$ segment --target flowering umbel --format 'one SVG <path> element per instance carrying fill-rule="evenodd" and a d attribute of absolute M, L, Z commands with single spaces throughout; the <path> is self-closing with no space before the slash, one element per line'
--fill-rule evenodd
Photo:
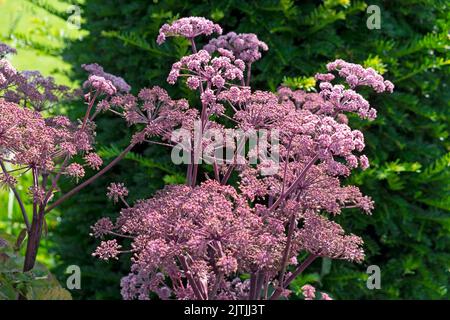
<path fill-rule="evenodd" d="M 115 258 L 122 252 L 132 253 L 132 266 L 129 274 L 121 280 L 122 296 L 126 299 L 149 299 L 152 292 L 162 299 L 274 299 L 291 294 L 288 288 L 292 281 L 319 257 L 360 262 L 364 259 L 363 240 L 358 236 L 346 233 L 332 218 L 347 208 L 358 208 L 369 215 L 374 206 L 372 200 L 354 186 L 342 186 L 340 178 L 349 176 L 353 169 L 369 167 L 369 160 L 362 152 L 365 146 L 363 132 L 350 128 L 346 114 L 353 113 L 364 119 L 375 119 L 376 111 L 356 89 L 361 86 L 372 87 L 377 93 L 393 91 L 393 85 L 372 69 L 338 60 L 327 65 L 329 73 L 316 75 L 320 91 L 312 93 L 281 87 L 275 92 L 255 91 L 250 88 L 250 67 L 269 47 L 255 35 L 230 33 L 211 40 L 203 49 L 197 50 L 196 37 L 223 32 L 219 26 L 204 18 L 183 18 L 161 28 L 157 41 L 161 45 L 168 36 L 181 36 L 191 41 L 193 53 L 174 63 L 167 79 L 171 85 L 181 80 L 191 90 L 198 91 L 201 103 L 200 112 L 183 101 L 183 107 L 168 97 L 166 92 L 158 88 L 142 90 L 138 98 L 122 96 L 123 115 L 130 124 L 144 123 L 151 135 L 167 139 L 167 130 L 181 127 L 189 131 L 188 139 L 195 140 L 192 123 L 199 123 L 201 133 L 213 128 L 223 133 L 231 127 L 249 133 L 262 129 L 279 135 L 280 145 L 269 150 L 279 153 L 278 171 L 268 176 L 262 173 L 272 162 L 266 159 L 255 164 L 247 160 L 222 162 L 212 156 L 211 171 L 205 171 L 205 180 L 198 182 L 201 169 L 198 163 L 188 163 L 185 185 L 169 185 L 149 199 L 140 200 L 131 206 L 123 199 L 129 193 L 123 184 L 112 184 L 108 189 L 108 196 L 116 202 L 120 200 L 125 205 L 115 223 L 105 217 L 92 227 L 93 236 L 106 238 L 93 254 L 102 259 Z M 316 299 L 316 289 L 306 284 L 302 289 L 305 299 Z M 131 248 L 122 250 L 120 237 L 131 238 Z M 320 293 L 319 299 L 331 300 L 327 293 Z M 344 82 L 332 84 L 337 77 L 343 78 Z M 248 148 L 249 156 L 258 151 Z M 101 109 L 107 109 L 111 106 L 106 102 Z M 301 255 L 306 256 L 302 262 L 296 259 Z M 204 139 L 201 148 L 206 148 Z"/>
<path fill-rule="evenodd" d="M 175 21 L 171 24 L 164 24 L 161 28 L 157 39 L 157 43 L 160 44 L 165 43 L 166 37 L 175 36 L 180 36 L 192 39 L 198 36 L 203 35 L 210 35 L 214 33 L 222 34 L 222 28 L 218 25 L 207 19 L 202 17 L 189 17 L 187 18 L 182 18 Z"/>

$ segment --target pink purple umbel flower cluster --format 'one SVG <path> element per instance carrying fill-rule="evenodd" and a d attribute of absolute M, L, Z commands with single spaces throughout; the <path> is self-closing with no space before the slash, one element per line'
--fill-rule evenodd
<path fill-rule="evenodd" d="M 223 88 L 227 80 L 228 81 L 239 80 L 243 79 L 243 71 L 245 66 L 242 60 L 222 56 L 213 58 L 206 50 L 200 50 L 200 51 L 191 55 L 184 57 L 178 62 L 173 65 L 167 80 L 170 84 L 174 84 L 180 76 L 187 76 L 187 84 L 190 89 L 195 90 L 199 88 L 200 84 L 207 83 L 207 90 L 211 90 L 211 86 L 219 89 Z"/>
<path fill-rule="evenodd" d="M 103 162 L 98 155 L 93 152 L 93 144 L 92 129 L 79 127 L 64 116 L 59 116 L 44 118 L 42 114 L 30 109 L 24 108 L 14 103 L 0 99 L 0 144 L 2 148 L 0 152 L 1 160 L 22 168 L 23 171 L 31 169 L 50 174 L 61 169 L 60 173 L 81 179 L 84 175 L 83 166 L 75 162 L 69 163 L 77 153 L 85 153 L 86 165 L 97 170 Z M 61 159 L 65 159 L 65 165 L 57 169 L 57 164 Z M 8 173 L 1 173 L 0 176 L 3 180 Z"/>
<path fill-rule="evenodd" d="M 181 36 L 189 39 L 193 39 L 201 35 L 210 35 L 213 33 L 222 34 L 222 28 L 217 24 L 215 24 L 211 21 L 203 17 L 191 17 L 187 18 L 182 18 L 177 20 L 170 24 L 164 24 L 161 28 L 157 39 L 157 43 L 160 44 L 164 43 L 167 37 L 177 36 Z"/>
<path fill-rule="evenodd" d="M 89 78 L 84 84 L 86 109 L 84 117 L 73 122 L 65 116 L 59 115 L 55 105 L 67 99 L 72 99 L 81 94 L 77 92 L 70 92 L 69 88 L 56 84 L 53 78 L 44 76 L 36 71 L 17 71 L 6 58 L 7 53 L 15 53 L 15 50 L 0 42 L 0 186 L 5 186 L 11 189 L 21 209 L 28 237 L 24 266 L 24 271 L 29 271 L 34 267 L 46 214 L 62 202 L 101 176 L 123 157 L 138 142 L 131 142 L 121 155 L 103 168 L 103 160 L 95 151 L 95 119 L 104 106 L 109 104 L 117 95 L 121 96 L 131 89 L 122 78 L 107 73 L 97 64 L 85 65 L 84 68 L 90 73 Z M 18 177 L 29 172 L 32 176 L 32 182 L 28 189 L 33 208 L 32 220 L 30 221 L 24 202 L 16 188 Z M 87 168 L 100 171 L 95 175 L 77 186 L 53 202 L 54 195 L 58 190 L 58 184 L 61 178 L 65 176 L 77 183 L 85 176 Z"/>
<path fill-rule="evenodd" d="M 217 51 L 223 55 L 227 55 L 244 61 L 245 63 L 250 64 L 262 58 L 261 51 L 267 51 L 268 47 L 267 44 L 259 40 L 255 34 L 237 34 L 234 32 L 231 32 L 212 40 L 203 48 L 210 53 Z"/>
<path fill-rule="evenodd" d="M 0 97 L 6 101 L 31 107 L 37 111 L 42 111 L 47 108 L 49 108 L 61 99 L 64 98 L 69 98 L 74 95 L 69 92 L 69 88 L 61 85 L 57 85 L 52 77 L 44 77 L 39 71 L 26 71 L 18 72 L 6 58 L 0 58 Z"/>
<path fill-rule="evenodd" d="M 316 289 L 312 286 L 308 284 L 301 287 L 302 293 L 304 297 L 305 300 L 315 300 L 316 298 Z M 327 293 L 321 292 L 320 293 L 320 300 L 333 300 Z"/>
<path fill-rule="evenodd" d="M 111 183 L 109 187 L 106 189 L 108 189 L 108 193 L 107 194 L 108 198 L 113 200 L 116 204 L 119 200 L 120 199 L 118 198 L 123 199 L 128 196 L 128 190 L 123 183 Z"/>
<path fill-rule="evenodd" d="M 126 81 L 122 78 L 106 72 L 104 70 L 100 65 L 95 63 L 91 64 L 83 64 L 82 67 L 85 70 L 90 74 L 89 80 L 85 84 L 85 86 L 93 86 L 95 81 L 100 83 L 98 85 L 106 87 L 108 95 L 112 95 L 117 91 L 124 93 L 128 93 L 131 89 L 131 86 L 125 82 Z"/>
<path fill-rule="evenodd" d="M 16 49 L 11 47 L 4 43 L 0 43 L 0 58 L 4 58 L 6 55 L 11 54 L 15 54 L 17 53 Z"/>
<path fill-rule="evenodd" d="M 329 73 L 316 75 L 320 91 L 312 93 L 281 87 L 276 92 L 254 91 L 250 86 L 250 67 L 268 48 L 256 35 L 230 33 L 212 40 L 197 52 L 196 37 L 222 32 L 219 26 L 204 18 L 192 17 L 178 20 L 161 28 L 157 41 L 161 45 L 168 36 L 182 36 L 191 41 L 193 53 L 174 63 L 167 80 L 171 84 L 181 80 L 190 89 L 198 92 L 201 103 L 199 112 L 185 101 L 174 101 L 161 88 L 143 89 L 138 98 L 128 95 L 116 97 L 98 106 L 101 110 L 108 110 L 116 103 L 122 109 L 115 112 L 126 118 L 130 124 L 140 123 L 146 125 L 141 142 L 148 141 L 148 137 L 161 138 L 171 147 L 168 131 L 181 127 L 188 131 L 190 142 L 195 140 L 194 123 L 198 123 L 201 133 L 213 128 L 224 134 L 228 129 L 239 129 L 245 133 L 244 144 L 252 132 L 263 130 L 279 136 L 279 145 L 270 147 L 270 152 L 279 154 L 278 164 L 269 159 L 253 163 L 248 159 L 259 151 L 248 147 L 248 158 L 236 154 L 232 161 L 221 162 L 213 156 L 211 164 L 200 167 L 198 163 L 187 163 L 186 185 L 168 185 L 149 199 L 141 200 L 130 206 L 125 199 L 128 191 L 123 184 L 111 184 L 107 194 L 114 202 L 121 200 L 124 206 L 115 222 L 105 217 L 92 226 L 93 235 L 105 239 L 93 254 L 104 260 L 117 257 L 122 252 L 132 253 L 130 274 L 121 280 L 122 294 L 125 299 L 149 299 L 153 293 L 164 299 L 276 299 L 289 296 L 289 284 L 319 257 L 359 262 L 364 259 L 363 240 L 358 236 L 346 233 L 333 218 L 347 208 L 357 208 L 370 215 L 374 203 L 355 186 L 342 186 L 341 179 L 357 168 L 366 169 L 370 163 L 362 152 L 365 146 L 363 132 L 351 128 L 346 114 L 353 113 L 364 119 L 375 119 L 376 111 L 363 96 L 355 91 L 360 86 L 369 86 L 377 92 L 392 92 L 393 85 L 372 69 L 338 60 L 327 65 Z M 306 285 L 302 288 L 304 299 L 332 299 L 327 293 L 316 294 L 314 286 Z M 131 239 L 131 248 L 122 248 L 121 237 Z M 271 164 L 280 169 L 269 175 L 263 173 Z M 346 84 L 332 84 L 336 77 L 342 77 Z M 206 148 L 207 138 L 203 138 L 200 148 Z M 301 256 L 306 257 L 301 261 L 296 260 Z"/>

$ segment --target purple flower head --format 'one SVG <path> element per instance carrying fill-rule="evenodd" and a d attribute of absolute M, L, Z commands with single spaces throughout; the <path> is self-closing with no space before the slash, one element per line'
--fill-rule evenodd
<path fill-rule="evenodd" d="M 321 300 L 333 300 L 327 293 L 321 292 Z"/>
<path fill-rule="evenodd" d="M 214 93 L 211 89 L 207 89 L 203 94 L 202 92 L 201 99 L 202 103 L 206 105 L 213 103 L 216 101 L 216 97 Z"/>
<path fill-rule="evenodd" d="M 208 51 L 210 53 L 217 51 L 223 55 L 232 53 L 234 57 L 243 61 L 246 63 L 253 63 L 261 58 L 261 51 L 267 51 L 268 47 L 267 44 L 259 40 L 255 34 L 249 33 L 237 34 L 234 32 L 230 32 L 227 34 L 211 40 L 208 44 L 204 46 L 204 50 Z M 225 49 L 227 51 L 222 51 Z"/>
<path fill-rule="evenodd" d="M 52 171 L 55 166 L 55 161 L 62 156 L 67 156 L 71 157 L 81 151 L 88 151 L 93 148 L 91 147 L 92 137 L 90 131 L 78 131 L 77 127 L 71 123 L 67 117 L 62 116 L 58 116 L 47 118 L 43 118 L 42 114 L 29 108 L 24 108 L 16 104 L 0 99 L 0 150 L 7 153 L 7 156 L 12 164 L 28 167 L 32 166 L 44 171 Z M 74 164 L 67 167 L 64 173 L 72 176 L 78 178 L 82 177 L 84 173 L 83 166 Z M 1 155 L 3 159 L 6 155 Z"/>
<path fill-rule="evenodd" d="M 249 88 L 243 87 L 245 88 L 240 88 L 236 86 L 232 86 L 227 90 L 225 90 L 221 92 L 218 96 L 219 100 L 227 100 L 234 104 L 238 104 L 237 105 L 246 103 L 250 98 L 251 94 L 251 90 Z"/>
<path fill-rule="evenodd" d="M 196 109 L 190 109 L 186 99 L 175 100 L 171 99 L 167 92 L 160 87 L 156 86 L 152 88 L 145 88 L 140 91 L 137 98 L 130 94 L 119 96 L 115 96 L 111 98 L 110 103 L 111 107 L 119 109 L 121 114 L 127 121 L 130 125 L 139 124 L 144 124 L 145 128 L 134 135 L 133 139 L 136 143 L 141 142 L 148 138 L 158 136 L 165 140 L 169 140 L 174 129 L 179 126 L 183 127 L 187 124 L 193 122 L 196 116 Z"/>
<path fill-rule="evenodd" d="M 304 296 L 305 300 L 313 300 L 315 299 L 316 289 L 312 286 L 308 284 L 301 287 L 303 296 Z"/>
<path fill-rule="evenodd" d="M 99 170 L 103 163 L 103 161 L 98 154 L 92 152 L 85 155 L 84 159 L 87 165 L 91 168 L 95 170 Z"/>
<path fill-rule="evenodd" d="M 84 177 L 85 173 L 85 171 L 83 167 L 79 164 L 77 163 L 73 163 L 66 167 L 66 174 L 77 179 Z"/>
<path fill-rule="evenodd" d="M 17 72 L 6 59 L 0 59 L 0 76 L 2 84 L 0 84 L 0 90 L 5 87 L 5 91 L 3 96 L 7 101 L 17 103 L 27 107 L 31 107 L 37 111 L 41 111 L 52 106 L 61 99 L 72 98 L 72 95 L 67 86 L 57 85 L 53 77 L 46 77 L 37 71 L 27 71 Z"/>
<path fill-rule="evenodd" d="M 2 58 L 8 54 L 15 54 L 17 53 L 16 49 L 11 47 L 4 43 L 0 42 L 0 58 Z"/>
<path fill-rule="evenodd" d="M 88 79 L 83 85 L 84 88 L 91 88 L 95 90 L 99 93 L 101 94 L 105 94 L 109 96 L 116 94 L 117 90 L 110 80 L 107 80 L 103 77 L 95 75 L 90 75 Z"/>
<path fill-rule="evenodd" d="M 114 225 L 113 224 L 109 218 L 102 218 L 96 222 L 91 228 L 93 232 L 93 236 L 98 238 L 108 234 L 114 229 Z"/>
<path fill-rule="evenodd" d="M 4 59 L 0 59 L 0 74 L 1 74 L 7 78 L 14 76 L 17 72 L 16 70 L 8 60 Z"/>
<path fill-rule="evenodd" d="M 124 183 L 111 183 L 107 188 L 108 192 L 107 193 L 107 198 L 112 199 L 114 203 L 118 202 L 120 197 L 121 198 L 125 198 L 124 197 L 128 196 L 128 190 L 125 186 Z"/>
<path fill-rule="evenodd" d="M 370 166 L 369 161 L 367 157 L 368 156 L 362 155 L 359 159 L 361 166 L 362 169 L 364 170 L 368 168 Z"/>
<path fill-rule="evenodd" d="M 134 263 L 128 281 L 132 279 L 138 280 L 142 271 L 147 274 L 147 283 L 161 280 L 156 272 L 163 272 L 171 277 L 181 275 L 176 265 L 179 260 L 188 265 L 191 273 L 205 281 L 206 288 L 199 289 L 207 293 L 211 266 L 215 265 L 227 275 L 235 272 L 239 269 L 249 270 L 256 263 L 260 263 L 261 268 L 274 269 L 281 256 L 281 243 L 286 240 L 284 234 L 271 230 L 271 224 L 267 223 L 253 211 L 239 194 L 231 186 L 224 186 L 214 181 L 208 181 L 197 187 L 193 188 L 184 185 L 172 185 L 157 193 L 154 198 L 137 202 L 135 206 L 123 210 L 118 222 L 122 233 L 133 235 L 133 247 L 135 251 Z M 174 288 L 174 294 L 180 298 L 186 293 L 180 288 Z M 103 244 L 96 250 L 96 255 L 104 251 Z M 213 263 L 208 256 L 208 252 L 213 252 Z M 146 295 L 153 288 L 147 286 Z"/>
<path fill-rule="evenodd" d="M 201 35 L 210 35 L 213 33 L 222 34 L 222 28 L 218 25 L 207 19 L 202 17 L 188 17 L 176 20 L 170 24 L 165 24 L 160 28 L 158 37 L 157 38 L 157 43 L 160 45 L 166 41 L 166 37 L 177 36 L 182 36 L 191 39 Z"/>
<path fill-rule="evenodd" d="M 112 84 L 117 90 L 118 91 L 122 93 L 127 93 L 131 90 L 131 86 L 127 84 L 123 78 L 114 75 L 109 73 L 105 72 L 102 66 L 98 65 L 97 63 L 93 63 L 91 64 L 83 64 L 82 67 L 85 70 L 91 75 L 93 75 L 98 76 L 110 81 Z"/>
<path fill-rule="evenodd" d="M 316 74 L 315 77 L 316 80 L 329 82 L 335 79 L 335 77 L 334 75 L 330 73 L 325 73 L 327 74 Z"/>
<path fill-rule="evenodd" d="M 120 254 L 120 250 L 121 246 L 117 243 L 117 240 L 113 239 L 114 240 L 102 241 L 100 245 L 92 255 L 92 256 L 96 256 L 101 259 L 104 260 L 115 259 L 119 259 L 116 257 Z"/>
<path fill-rule="evenodd" d="M 367 86 L 371 87 L 378 93 L 386 91 L 392 93 L 395 86 L 391 82 L 386 80 L 372 68 L 365 68 L 360 65 L 347 62 L 341 59 L 338 59 L 333 62 L 327 64 L 328 71 L 338 71 L 339 76 L 343 77 L 352 89 L 358 86 Z"/>
<path fill-rule="evenodd" d="M 109 110 L 111 106 L 110 105 L 109 101 L 105 99 L 101 100 L 97 105 L 97 110 L 100 111 L 105 111 Z"/>
<path fill-rule="evenodd" d="M 345 112 L 350 112 L 357 113 L 362 118 L 368 119 L 372 120 L 376 118 L 376 110 L 370 107 L 369 102 L 361 95 L 352 89 L 346 89 L 341 85 L 333 85 L 328 82 L 322 82 L 320 85 L 320 95 L 325 102 L 321 106 L 323 112 L 327 114 L 333 114 Z"/>
<path fill-rule="evenodd" d="M 344 231 L 340 225 L 334 222 L 328 220 L 324 217 L 316 213 L 310 212 L 304 216 L 304 225 L 298 235 L 301 246 L 310 253 L 317 255 L 334 259 L 342 259 L 352 261 L 361 262 L 364 258 L 364 253 L 361 247 L 363 243 L 362 239 L 354 235 L 345 235 Z"/>
<path fill-rule="evenodd" d="M 12 175 L 5 173 L 1 173 L 0 176 L 0 187 L 4 186 L 9 187 L 14 187 L 17 183 L 17 179 L 12 176 Z"/>
<path fill-rule="evenodd" d="M 44 189 L 40 187 L 32 186 L 29 189 L 29 193 L 34 203 L 40 204 L 44 203 L 45 197 L 46 197 L 46 193 Z"/>
<path fill-rule="evenodd" d="M 167 80 L 169 84 L 174 84 L 180 76 L 188 76 L 187 81 L 188 88 L 194 89 L 198 88 L 200 84 L 205 82 L 218 89 L 221 89 L 229 82 L 243 79 L 243 69 L 245 67 L 241 59 L 233 60 L 225 56 L 213 57 L 205 50 L 201 50 L 198 52 L 184 57 L 179 61 L 173 64 Z"/>

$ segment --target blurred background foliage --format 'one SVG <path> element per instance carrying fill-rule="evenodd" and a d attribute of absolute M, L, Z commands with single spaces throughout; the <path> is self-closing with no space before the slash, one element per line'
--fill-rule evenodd
<path fill-rule="evenodd" d="M 450 96 L 449 83 L 450 13 L 448 0 L 424 0 L 356 1 L 344 0 L 304 1 L 274 0 L 248 1 L 236 0 L 202 1 L 89 0 L 85 1 L 27 0 L 0 0 L 0 40 L 17 46 L 20 54 L 15 58 L 20 67 L 38 69 L 74 86 L 86 78 L 79 66 L 83 63 L 99 62 L 109 72 L 122 76 L 133 86 L 135 94 L 143 86 L 162 85 L 175 97 L 192 94 L 185 88 L 167 86 L 165 81 L 171 64 L 188 51 L 188 43 L 180 39 L 172 40 L 160 47 L 155 42 L 159 27 L 164 23 L 183 16 L 204 16 L 221 24 L 225 31 L 253 32 L 269 45 L 269 50 L 255 66 L 253 84 L 256 88 L 275 90 L 280 83 L 305 90 L 314 90 L 314 72 L 325 70 L 326 63 L 337 58 L 373 67 L 396 85 L 395 94 L 369 97 L 379 114 L 376 121 L 368 123 L 351 117 L 352 125 L 366 132 L 366 151 L 371 161 L 371 169 L 356 173 L 347 181 L 358 185 L 376 201 L 376 209 L 371 217 L 349 210 L 337 218 L 344 228 L 364 238 L 367 257 L 362 265 L 325 259 L 315 262 L 306 274 L 298 279 L 291 287 L 296 299 L 300 286 L 309 282 L 339 299 L 450 299 L 450 159 L 449 130 Z M 183 169 L 172 166 L 165 149 L 157 147 L 139 146 L 111 172 L 60 207 L 61 220 L 56 213 L 40 261 L 53 260 L 52 269 L 63 282 L 66 278 L 65 269 L 70 264 L 80 265 L 82 272 L 82 289 L 70 292 L 75 299 L 120 299 L 119 280 L 129 271 L 127 258 L 111 263 L 100 262 L 90 256 L 97 243 L 88 236 L 90 226 L 100 217 L 107 215 L 116 216 L 119 209 L 106 201 L 105 188 L 109 182 L 120 181 L 128 184 L 133 200 L 149 196 L 165 184 L 179 182 L 183 175 Z M 104 158 L 111 158 L 129 142 L 130 133 L 122 121 L 104 116 L 98 123 L 98 147 Z M 368 290 L 366 286 L 366 268 L 373 263 L 381 267 L 381 290 Z M 366 26 L 368 6 L 374 4 L 381 7 L 381 29 L 369 30 Z M 70 5 L 77 5 L 81 10 L 81 30 L 67 28 L 66 20 L 74 13 L 67 10 Z M 1 222 L 4 218 L 8 194 L 1 190 Z M 74 105 L 66 110 L 74 118 L 82 113 L 82 106 Z"/>

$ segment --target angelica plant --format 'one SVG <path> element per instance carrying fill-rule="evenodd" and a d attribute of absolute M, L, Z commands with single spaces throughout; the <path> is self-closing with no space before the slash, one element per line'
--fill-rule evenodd
<path fill-rule="evenodd" d="M 350 128 L 346 114 L 353 113 L 363 119 L 374 120 L 377 112 L 357 90 L 361 86 L 372 88 L 376 93 L 393 92 L 394 85 L 374 70 L 337 59 L 326 66 L 328 73 L 315 75 L 319 85 L 318 92 L 293 91 L 282 86 L 275 92 L 253 90 L 251 86 L 251 67 L 269 47 L 255 35 L 230 33 L 221 37 L 222 28 L 205 18 L 189 16 L 162 26 L 157 41 L 161 46 L 169 37 L 184 37 L 191 43 L 192 53 L 175 62 L 168 74 L 167 82 L 172 85 L 180 82 L 199 94 L 200 107 L 190 106 L 186 100 L 172 100 L 162 88 L 143 89 L 136 98 L 129 94 L 116 97 L 104 106 L 131 123 L 146 126 L 134 139 L 141 142 L 159 143 L 186 152 L 186 185 L 168 185 L 149 199 L 141 200 L 131 205 L 125 200 L 129 190 L 122 184 L 112 184 L 108 190 L 108 197 L 124 205 L 116 222 L 104 217 L 92 227 L 92 235 L 104 239 L 93 254 L 103 260 L 116 259 L 120 253 L 131 253 L 131 271 L 121 282 L 123 299 L 148 299 L 154 294 L 163 299 L 277 299 L 290 296 L 289 284 L 319 257 L 360 262 L 364 259 L 363 242 L 359 236 L 348 234 L 332 218 L 347 208 L 358 208 L 369 215 L 374 206 L 370 197 L 363 195 L 356 186 L 343 186 L 341 180 L 357 168 L 366 169 L 369 165 L 368 158 L 362 153 L 365 146 L 363 132 Z M 278 144 L 268 145 L 262 151 L 259 145 L 248 145 L 256 132 L 264 132 L 269 137 L 278 137 Z M 302 288 L 306 299 L 314 299 L 317 293 L 311 285 Z M 199 50 L 199 38 L 219 34 Z M 242 133 L 238 142 L 229 134 L 230 130 Z M 230 149 L 234 150 L 231 157 L 224 159 L 219 155 Z M 121 238 L 131 239 L 131 248 L 125 248 Z M 323 292 L 319 297 L 327 301 L 331 297 Z"/>

